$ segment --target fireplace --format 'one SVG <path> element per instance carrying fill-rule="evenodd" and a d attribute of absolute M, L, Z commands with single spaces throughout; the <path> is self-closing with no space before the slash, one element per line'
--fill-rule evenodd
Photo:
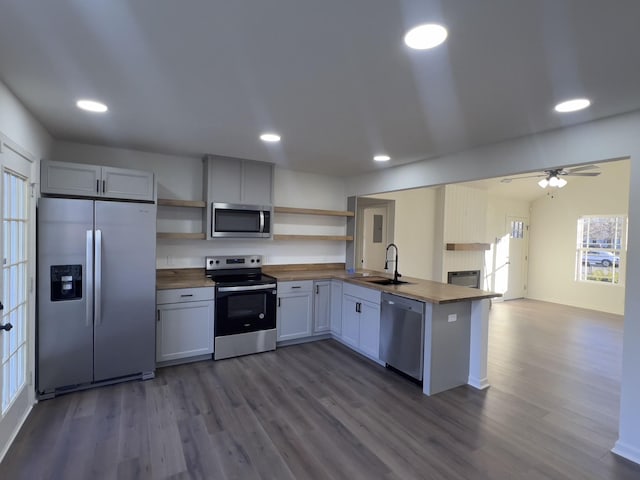
<path fill-rule="evenodd" d="M 480 270 L 469 270 L 465 271 L 456 271 L 448 272 L 447 282 L 451 284 L 475 288 L 480 288 Z"/>

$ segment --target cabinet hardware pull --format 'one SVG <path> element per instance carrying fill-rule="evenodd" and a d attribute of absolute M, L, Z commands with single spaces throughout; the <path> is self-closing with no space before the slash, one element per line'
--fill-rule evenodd
<path fill-rule="evenodd" d="M 281 300 L 279 296 L 278 298 L 278 307 L 282 306 L 281 305 Z"/>
<path fill-rule="evenodd" d="M 159 323 L 160 319 L 160 310 L 157 310 L 157 320 Z"/>
<path fill-rule="evenodd" d="M 98 178 L 96 181 L 96 193 L 99 193 L 100 189 L 99 184 L 100 186 L 100 181 Z"/>
<path fill-rule="evenodd" d="M 103 185 L 103 188 L 102 189 L 104 194 L 106 191 L 106 180 L 104 180 L 102 181 Z"/>
<path fill-rule="evenodd" d="M 184 297 L 193 297 L 193 294 L 182 294 L 179 296 Z"/>
<path fill-rule="evenodd" d="M 300 286 L 293 286 L 290 288 L 295 289 L 299 289 L 302 287 Z"/>
<path fill-rule="evenodd" d="M 319 294 L 319 287 L 320 286 L 316 285 L 316 294 Z"/>

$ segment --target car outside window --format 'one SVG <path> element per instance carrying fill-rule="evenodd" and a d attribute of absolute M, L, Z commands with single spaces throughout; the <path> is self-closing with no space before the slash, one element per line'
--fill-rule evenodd
<path fill-rule="evenodd" d="M 626 251 L 626 241 L 627 217 L 622 215 L 610 215 L 608 216 L 583 216 L 578 219 L 577 232 L 576 280 L 588 282 L 604 282 L 612 284 L 621 284 L 622 261 L 622 253 Z"/>

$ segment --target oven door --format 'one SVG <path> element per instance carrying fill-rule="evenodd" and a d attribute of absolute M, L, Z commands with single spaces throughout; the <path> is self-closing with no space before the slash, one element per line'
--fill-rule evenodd
<path fill-rule="evenodd" d="M 276 300 L 277 296 L 276 284 L 266 285 L 236 286 L 216 287 L 216 308 L 215 337 L 225 336 L 272 329 L 276 329 Z"/>

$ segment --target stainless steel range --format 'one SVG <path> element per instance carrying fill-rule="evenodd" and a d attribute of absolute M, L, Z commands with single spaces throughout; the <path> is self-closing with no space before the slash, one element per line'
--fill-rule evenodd
<path fill-rule="evenodd" d="M 276 312 L 277 284 L 275 278 L 262 273 L 262 255 L 249 255 L 247 256 L 226 256 L 206 257 L 206 275 L 216 282 L 215 292 L 215 308 L 216 316 L 214 334 L 214 359 L 221 359 L 276 349 Z"/>

